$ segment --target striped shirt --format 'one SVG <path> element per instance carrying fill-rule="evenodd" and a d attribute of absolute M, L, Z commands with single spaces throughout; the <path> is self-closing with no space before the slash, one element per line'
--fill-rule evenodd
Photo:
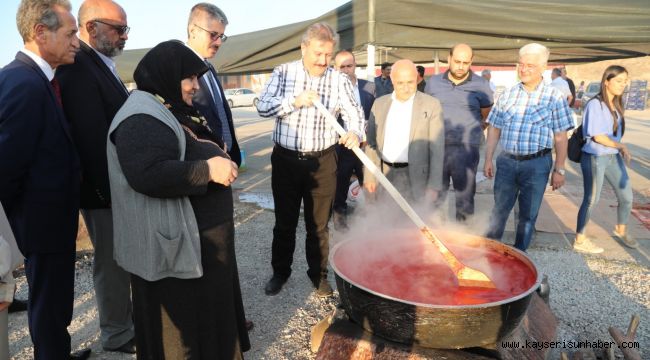
<path fill-rule="evenodd" d="M 500 139 L 500 144 L 507 153 L 518 155 L 532 154 L 548 148 L 553 148 L 554 133 L 568 131 L 574 127 L 572 115 L 564 94 L 555 88 L 542 82 L 531 92 L 526 91 L 522 83 L 517 84 L 502 94 L 491 111 L 486 121 L 492 126 L 501 130 Z"/>
<path fill-rule="evenodd" d="M 262 92 L 257 107 L 260 117 L 276 117 L 272 139 L 277 144 L 284 148 L 297 151 L 321 151 L 333 146 L 338 140 L 338 136 L 334 129 L 327 123 L 325 117 L 313 106 L 309 107 L 295 108 L 293 104 L 296 97 L 305 91 L 314 90 L 320 95 L 320 100 L 327 109 L 336 117 L 340 114 L 344 122 L 344 128 L 357 134 L 362 139 L 364 123 L 363 111 L 355 96 L 354 88 L 348 77 L 336 70 L 329 68 L 321 77 L 311 77 L 302 64 L 302 60 L 292 62 L 283 64 L 275 68 L 271 78 Z"/>

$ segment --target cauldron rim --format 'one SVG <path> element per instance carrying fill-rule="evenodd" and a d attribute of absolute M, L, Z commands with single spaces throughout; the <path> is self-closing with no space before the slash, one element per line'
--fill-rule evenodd
<path fill-rule="evenodd" d="M 520 294 L 497 301 L 479 304 L 457 305 L 445 305 L 422 303 L 407 300 L 384 294 L 368 288 L 351 280 L 339 270 L 335 261 L 334 257 L 339 248 L 350 242 L 359 241 L 350 239 L 340 240 L 331 250 L 329 256 L 329 263 L 336 275 L 340 277 L 348 283 L 362 290 L 379 297 L 390 300 L 419 307 L 435 309 L 476 309 L 494 307 L 514 302 L 527 296 L 538 289 L 542 281 L 542 276 L 533 260 L 528 257 L 525 252 L 497 241 L 490 239 L 481 237 L 481 240 L 490 243 L 496 247 L 501 247 L 517 255 L 517 258 L 527 264 L 536 274 L 536 281 L 530 288 Z"/>

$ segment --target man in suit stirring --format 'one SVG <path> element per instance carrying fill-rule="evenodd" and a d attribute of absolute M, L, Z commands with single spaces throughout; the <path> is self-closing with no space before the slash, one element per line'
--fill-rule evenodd
<path fill-rule="evenodd" d="M 417 91 L 417 72 L 415 64 L 409 60 L 404 59 L 396 62 L 392 67 L 391 78 L 394 89 L 393 93 L 376 99 L 368 121 L 366 153 L 403 195 L 410 200 L 424 200 L 428 203 L 433 203 L 442 187 L 442 173 L 444 157 L 444 124 L 441 105 L 438 100 L 424 93 Z M 373 194 L 377 187 L 375 177 L 366 169 L 364 176 L 364 188 Z"/>
<path fill-rule="evenodd" d="M 78 223 L 80 165 L 69 127 L 61 106 L 58 83 L 54 80 L 54 71 L 60 65 L 72 63 L 79 48 L 76 23 L 68 0 L 22 0 L 17 12 L 17 25 L 25 47 L 16 55 L 16 59 L 0 71 L 0 161 L 0 201 L 5 209 L 20 250 L 25 257 L 25 272 L 29 288 L 28 301 L 28 318 L 35 359 L 86 359 L 90 353 L 89 349 L 70 355 L 71 341 L 67 328 L 72 318 L 74 293 L 75 245 Z"/>
<path fill-rule="evenodd" d="M 56 77 L 61 85 L 64 112 L 71 125 L 73 138 L 81 160 L 82 174 L 80 208 L 94 248 L 93 276 L 101 334 L 101 343 L 104 350 L 131 353 L 135 353 L 129 274 L 120 267 L 113 258 L 113 226 L 106 149 L 107 133 L 113 118 L 127 98 L 129 93 L 117 74 L 113 58 L 121 54 L 128 36 L 127 16 L 123 8 L 111 0 L 86 0 L 81 5 L 78 16 L 80 45 L 74 64 L 63 66 L 57 71 Z"/>
<path fill-rule="evenodd" d="M 340 230 L 345 230 L 347 226 L 348 207 L 346 201 L 349 188 L 351 175 L 355 173 L 360 185 L 363 185 L 363 164 L 351 150 L 342 145 L 337 144 L 336 149 L 338 157 L 337 168 L 337 177 L 336 192 L 333 207 L 333 221 L 335 229 Z M 369 119 L 370 111 L 375 99 L 375 87 L 374 83 L 355 77 L 356 63 L 354 55 L 348 50 L 341 50 L 334 56 L 335 68 L 349 77 L 354 89 L 354 95 L 357 101 L 362 106 L 365 120 Z M 339 116 L 338 122 L 343 126 L 343 118 Z"/>
<path fill-rule="evenodd" d="M 206 118 L 208 125 L 217 138 L 221 140 L 231 158 L 237 165 L 241 165 L 241 157 L 238 143 L 235 134 L 231 110 L 227 102 L 221 85 L 216 75 L 216 71 L 209 60 L 215 56 L 219 48 L 226 40 L 225 29 L 228 24 L 227 18 L 221 9 L 211 3 L 198 3 L 192 9 L 189 17 L 187 30 L 188 34 L 187 46 L 191 48 L 200 58 L 204 59 L 209 69 L 199 80 L 200 89 L 194 94 L 192 105 Z"/>

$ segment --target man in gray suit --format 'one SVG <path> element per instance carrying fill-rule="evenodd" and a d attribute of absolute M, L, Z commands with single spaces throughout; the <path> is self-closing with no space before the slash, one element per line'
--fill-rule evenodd
<path fill-rule="evenodd" d="M 411 199 L 424 199 L 430 203 L 436 199 L 442 186 L 442 172 L 444 157 L 444 125 L 441 106 L 438 100 L 417 90 L 417 72 L 415 64 L 409 60 L 398 60 L 393 66 L 391 76 L 394 92 L 388 96 L 377 98 L 371 111 L 367 132 L 367 144 L 365 152 L 404 196 Z M 364 173 L 364 188 L 372 194 L 376 191 L 376 178 L 366 169 Z"/>

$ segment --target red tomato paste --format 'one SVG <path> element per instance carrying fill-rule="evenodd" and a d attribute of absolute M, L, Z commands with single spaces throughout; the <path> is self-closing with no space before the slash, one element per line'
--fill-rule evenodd
<path fill-rule="evenodd" d="M 373 240 L 349 241 L 337 249 L 333 259 L 338 272 L 354 284 L 380 294 L 401 300 L 423 304 L 442 305 L 468 305 L 489 303 L 507 299 L 525 292 L 535 284 L 537 274 L 530 266 L 514 256 L 488 247 L 482 248 L 456 244 L 443 237 L 441 238 L 462 263 L 486 274 L 496 285 L 495 289 L 472 287 L 459 287 L 457 279 L 433 244 L 423 237 L 414 232 L 412 236 L 373 236 Z"/>

